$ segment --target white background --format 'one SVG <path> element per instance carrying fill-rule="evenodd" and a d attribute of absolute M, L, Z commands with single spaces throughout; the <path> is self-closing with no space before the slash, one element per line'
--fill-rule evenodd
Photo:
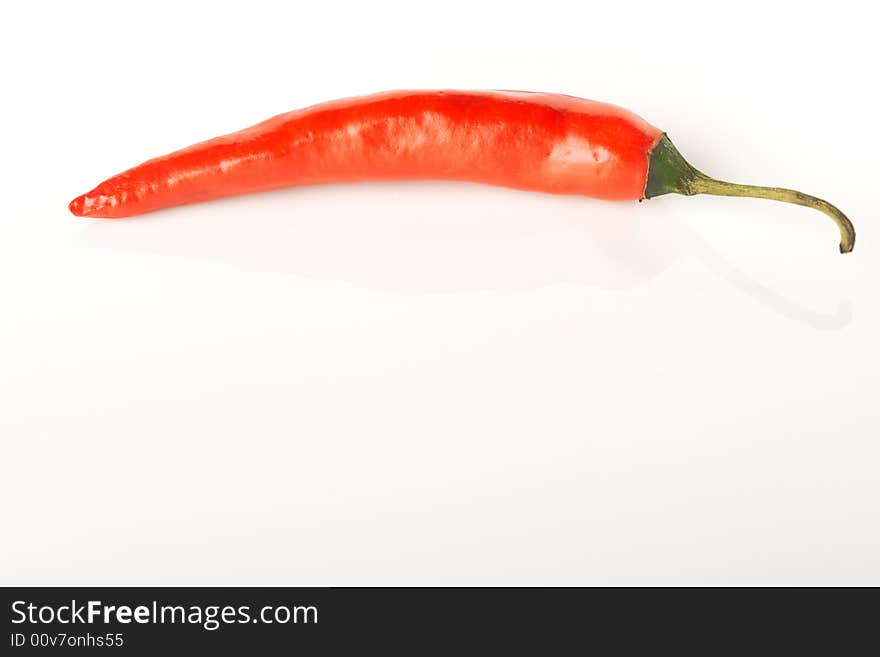
<path fill-rule="evenodd" d="M 5 3 L 0 23 L 3 70 L 0 244 L 0 579 L 5 584 L 880 584 L 880 362 L 880 242 L 876 10 L 861 2 L 822 5 L 740 2 L 718 11 L 705 2 L 573 3 L 548 2 L 188 3 L 150 2 Z M 611 203 L 449 183 L 351 185 L 283 191 L 168 211 L 128 221 L 76 220 L 65 210 L 69 200 L 116 172 L 155 155 L 318 101 L 387 89 L 437 87 L 554 90 L 625 105 L 664 129 L 693 164 L 720 178 L 798 188 L 838 203 L 858 228 L 855 253 L 841 257 L 834 223 L 812 210 L 746 199 L 664 197 L 645 203 Z"/>

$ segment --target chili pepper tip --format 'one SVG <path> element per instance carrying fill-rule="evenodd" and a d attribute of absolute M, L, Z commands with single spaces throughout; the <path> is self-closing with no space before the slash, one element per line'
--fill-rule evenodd
<path fill-rule="evenodd" d="M 85 216 L 84 210 L 85 202 L 85 195 L 81 195 L 71 201 L 68 207 L 71 213 L 76 216 L 80 217 Z"/>

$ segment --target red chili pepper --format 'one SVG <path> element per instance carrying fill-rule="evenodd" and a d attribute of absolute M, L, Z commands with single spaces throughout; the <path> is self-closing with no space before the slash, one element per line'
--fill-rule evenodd
<path fill-rule="evenodd" d="M 241 131 L 209 140 L 146 162 L 109 179 L 68 205 L 76 216 L 118 218 L 211 199 L 290 186 L 359 181 L 430 179 L 460 180 L 561 194 L 576 194 L 609 200 L 639 200 L 669 193 L 759 197 L 813 207 L 829 215 L 841 229 L 841 253 L 852 251 L 855 237 L 853 226 L 837 208 L 822 200 L 792 190 L 733 184 L 712 179 L 688 164 L 662 131 L 623 108 L 564 95 L 510 91 L 399 91 L 330 102 L 283 114 Z"/>

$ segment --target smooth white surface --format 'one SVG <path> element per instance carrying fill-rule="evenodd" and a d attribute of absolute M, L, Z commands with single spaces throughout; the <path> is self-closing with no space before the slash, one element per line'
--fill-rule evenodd
<path fill-rule="evenodd" d="M 0 583 L 14 584 L 880 584 L 880 350 L 880 240 L 876 8 L 856 1 L 818 7 L 741 2 L 725 17 L 704 3 L 350 3 L 151 3 L 4 4 L 0 25 L 4 83 L 0 235 Z M 292 190 L 196 206 L 122 222 L 73 219 L 65 208 L 71 198 L 143 159 L 321 100 L 392 88 L 512 88 L 557 91 L 623 104 L 664 129 L 693 164 L 721 178 L 794 187 L 836 202 L 857 224 L 856 252 L 840 256 L 835 225 L 812 210 L 753 200 L 667 197 L 640 204 L 615 204 L 448 183 L 360 185 Z"/>

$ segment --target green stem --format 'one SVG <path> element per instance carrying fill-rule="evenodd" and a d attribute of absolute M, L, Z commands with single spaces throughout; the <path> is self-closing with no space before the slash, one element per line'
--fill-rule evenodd
<path fill-rule="evenodd" d="M 847 253 L 853 250 L 855 238 L 855 230 L 848 218 L 836 207 L 824 200 L 790 189 L 739 184 L 717 180 L 706 175 L 689 164 L 664 134 L 650 154 L 649 174 L 644 197 L 649 198 L 669 193 L 675 193 L 687 195 L 705 194 L 721 196 L 760 198 L 790 203 L 816 209 L 826 214 L 837 224 L 841 234 L 840 253 Z"/>

